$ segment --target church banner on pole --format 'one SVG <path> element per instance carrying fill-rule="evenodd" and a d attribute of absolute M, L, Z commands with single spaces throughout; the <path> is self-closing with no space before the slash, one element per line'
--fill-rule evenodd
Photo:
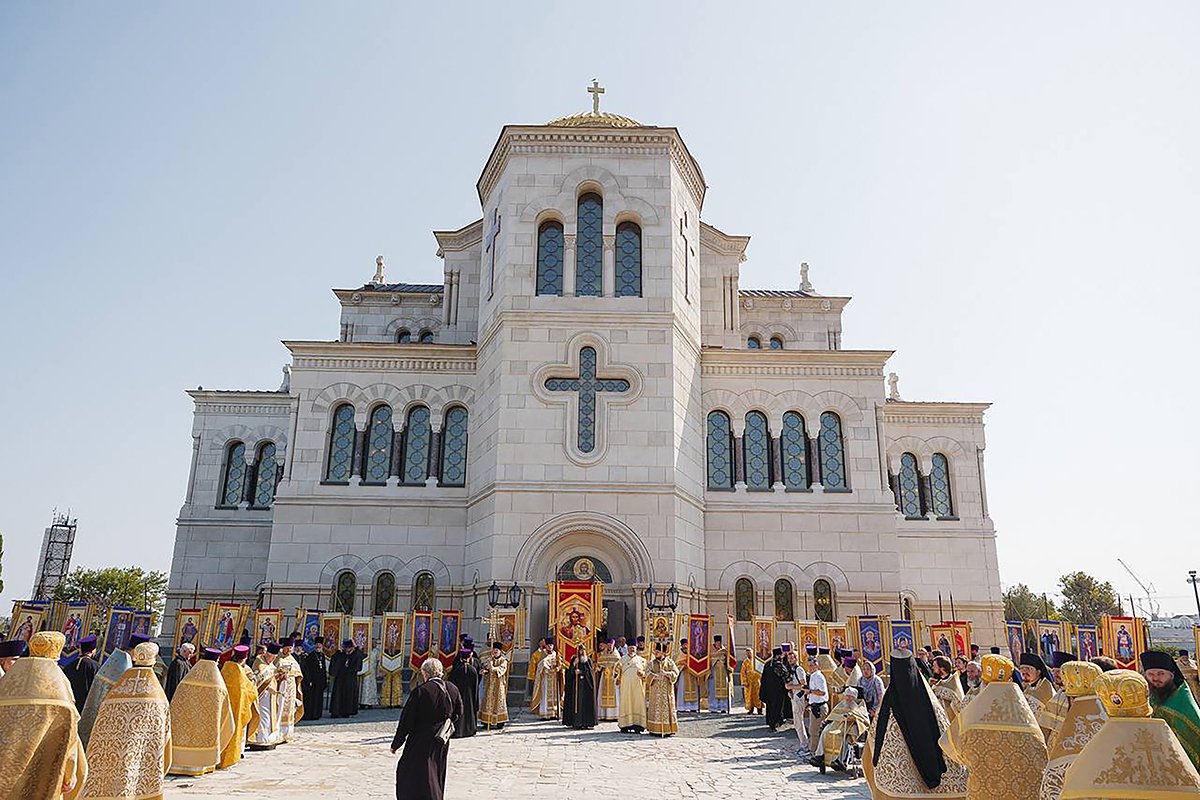
<path fill-rule="evenodd" d="M 414 611 L 412 625 L 409 666 L 414 670 L 419 669 L 422 663 L 432 655 L 433 643 L 433 615 L 431 611 Z"/>
<path fill-rule="evenodd" d="M 455 610 L 440 611 L 439 617 L 437 642 L 438 646 L 437 656 L 445 668 L 450 668 L 459 650 L 459 632 L 461 624 L 461 611 Z"/>
<path fill-rule="evenodd" d="M 1113 658 L 1121 669 L 1140 670 L 1139 657 L 1146 650 L 1145 620 L 1137 617 L 1113 616 L 1101 616 L 1101 644 L 1104 655 Z"/>
<path fill-rule="evenodd" d="M 340 649 L 344 637 L 345 625 L 344 614 L 329 612 L 321 614 L 321 628 L 324 639 L 323 648 L 327 656 L 331 657 L 333 653 Z"/>
<path fill-rule="evenodd" d="M 851 617 L 849 624 L 851 636 L 855 649 L 860 653 L 861 657 L 873 664 L 877 671 L 882 672 L 884 664 L 883 631 L 888 618 L 872 615 Z"/>
<path fill-rule="evenodd" d="M 282 611 L 278 609 L 260 609 L 255 612 L 255 627 L 254 640 L 255 644 L 264 646 L 279 639 L 279 632 L 282 626 Z"/>
<path fill-rule="evenodd" d="M 580 648 L 593 654 L 595 634 L 603 625 L 603 582 L 591 580 L 587 581 L 554 581 L 549 584 L 551 594 L 550 611 L 550 627 L 562 659 L 568 662 Z"/>
<path fill-rule="evenodd" d="M 1023 621 L 1018 620 L 1016 621 L 1006 621 L 1005 623 L 1010 659 L 1016 664 L 1020 663 L 1021 654 L 1025 652 L 1025 629 Z"/>
<path fill-rule="evenodd" d="M 688 648 L 687 669 L 694 675 L 701 678 L 707 675 L 710 669 L 711 616 L 702 614 L 690 614 L 688 621 Z"/>
<path fill-rule="evenodd" d="M 752 644 L 756 657 L 761 661 L 765 662 L 771 658 L 774 645 L 775 629 L 775 620 L 771 617 L 754 617 L 753 622 L 753 640 Z"/>

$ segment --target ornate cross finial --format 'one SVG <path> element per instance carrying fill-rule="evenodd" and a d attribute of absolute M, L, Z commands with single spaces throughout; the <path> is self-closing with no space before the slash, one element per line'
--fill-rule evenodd
<path fill-rule="evenodd" d="M 894 372 L 890 372 L 887 379 L 888 389 L 888 399 L 898 401 L 902 399 L 898 390 L 898 375 Z"/>
<path fill-rule="evenodd" d="M 384 284 L 384 257 L 380 254 L 376 259 L 376 271 L 371 283 L 376 284 Z"/>
<path fill-rule="evenodd" d="M 809 292 L 813 291 L 812 285 L 809 281 L 809 266 L 806 262 L 802 262 L 800 266 L 800 291 Z"/>
<path fill-rule="evenodd" d="M 591 87 L 587 87 L 587 91 L 592 94 L 593 100 L 593 114 L 599 114 L 600 96 L 601 94 L 605 93 L 605 89 L 598 84 L 598 80 L 594 77 Z"/>

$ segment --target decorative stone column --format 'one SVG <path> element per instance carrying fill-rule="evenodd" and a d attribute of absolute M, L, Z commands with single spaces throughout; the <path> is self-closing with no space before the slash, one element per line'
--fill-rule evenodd
<path fill-rule="evenodd" d="M 603 235 L 602 275 L 601 297 L 615 297 L 615 235 Z"/>
<path fill-rule="evenodd" d="M 563 296 L 574 296 L 576 284 L 576 234 L 564 234 L 563 268 Z"/>

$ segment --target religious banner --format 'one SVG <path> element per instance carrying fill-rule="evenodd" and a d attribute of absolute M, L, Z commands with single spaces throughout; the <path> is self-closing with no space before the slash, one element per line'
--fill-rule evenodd
<path fill-rule="evenodd" d="M 875 667 L 877 671 L 883 671 L 884 652 L 883 647 L 883 630 L 886 623 L 886 618 L 870 615 L 851 617 L 849 622 L 850 630 L 854 646 L 863 659 L 871 662 Z"/>
<path fill-rule="evenodd" d="M 63 652 L 69 655 L 77 651 L 79 640 L 87 635 L 91 621 L 93 611 L 90 603 L 84 602 L 72 602 L 68 604 L 66 616 L 61 628 L 66 640 Z"/>
<path fill-rule="evenodd" d="M 126 647 L 131 632 L 134 609 L 125 607 L 114 607 L 109 610 L 101 652 L 102 660 L 110 655 L 116 650 Z"/>
<path fill-rule="evenodd" d="M 369 654 L 371 639 L 372 618 L 368 617 L 352 617 L 350 620 L 349 635 L 348 637 L 354 642 L 355 646 L 363 652 L 364 656 Z"/>
<path fill-rule="evenodd" d="M 736 671 L 738 650 L 736 645 L 735 620 L 734 615 L 730 614 L 727 617 L 727 626 L 728 640 L 727 645 L 728 662 L 731 676 Z"/>
<path fill-rule="evenodd" d="M 324 611 L 321 615 L 321 634 L 324 638 L 323 649 L 329 658 L 339 649 L 344 638 L 343 633 L 345 626 L 344 614 Z"/>
<path fill-rule="evenodd" d="M 450 668 L 459 650 L 459 633 L 461 622 L 461 612 L 456 610 L 441 611 L 439 615 L 437 644 L 438 648 L 437 656 L 445 668 Z"/>
<path fill-rule="evenodd" d="M 1082 660 L 1088 660 L 1100 655 L 1097 626 L 1093 625 L 1075 625 L 1075 655 Z"/>
<path fill-rule="evenodd" d="M 673 616 L 670 612 L 650 611 L 647 614 L 647 622 L 645 627 L 649 650 L 652 652 L 656 644 L 663 644 L 670 648 L 668 652 L 674 652 L 673 643 L 675 627 Z"/>
<path fill-rule="evenodd" d="M 316 648 L 316 638 L 323 635 L 321 621 L 322 612 L 318 609 L 312 609 L 296 608 L 296 629 L 302 633 L 301 646 L 305 654 L 313 652 Z"/>
<path fill-rule="evenodd" d="M 594 651 L 594 632 L 603 627 L 603 583 L 599 581 L 553 581 L 549 586 L 551 592 L 550 609 L 550 628 L 558 644 L 557 648 L 561 659 L 568 663 L 580 647 L 590 653 Z"/>
<path fill-rule="evenodd" d="M 402 654 L 407 615 L 402 612 L 388 612 L 383 615 L 381 630 L 381 652 L 383 656 L 388 657 L 399 658 Z"/>
<path fill-rule="evenodd" d="M 131 634 L 138 634 L 150 637 L 152 628 L 153 616 L 153 612 L 149 610 L 142 610 L 140 611 L 135 611 L 132 617 L 132 625 Z"/>
<path fill-rule="evenodd" d="M 282 626 L 282 611 L 278 609 L 260 609 L 255 612 L 255 619 L 253 637 L 253 643 L 265 646 L 270 643 L 278 640 L 280 630 Z"/>
<path fill-rule="evenodd" d="M 1038 653 L 1048 665 L 1053 663 L 1054 651 L 1063 651 L 1063 641 L 1069 642 L 1069 637 L 1064 635 L 1063 622 L 1055 620 L 1038 620 L 1034 622 Z"/>
<path fill-rule="evenodd" d="M 410 656 L 409 662 L 412 669 L 416 670 L 420 668 L 421 664 L 432 655 L 433 643 L 432 629 L 433 625 L 433 616 L 431 611 L 413 611 L 413 623 L 411 635 Z"/>
<path fill-rule="evenodd" d="M 809 646 L 820 647 L 820 641 L 821 623 L 818 621 L 803 620 L 796 623 L 797 627 L 797 647 L 803 659 Z"/>
<path fill-rule="evenodd" d="M 40 632 L 44 614 L 44 609 L 27 602 L 18 604 L 11 619 L 9 639 L 14 640 L 21 640 L 27 644 L 35 633 Z"/>
<path fill-rule="evenodd" d="M 241 632 L 247 624 L 250 610 L 248 605 L 232 602 L 209 602 L 206 616 L 207 629 L 202 637 L 202 642 L 205 647 L 226 651 L 237 645 Z"/>
<path fill-rule="evenodd" d="M 753 636 L 753 646 L 756 657 L 761 661 L 768 661 L 771 657 L 775 639 L 775 621 L 773 617 L 755 617 L 752 624 Z"/>
<path fill-rule="evenodd" d="M 687 669 L 694 675 L 701 678 L 707 676 L 711 666 L 710 662 L 711 616 L 699 614 L 689 614 L 688 623 L 688 638 Z"/>
<path fill-rule="evenodd" d="M 971 630 L 971 623 L 967 621 L 949 621 L 930 625 L 930 631 L 931 645 L 934 650 L 952 658 L 958 655 L 970 660 Z"/>
<path fill-rule="evenodd" d="M 519 644 L 519 632 L 522 628 L 521 623 L 523 616 L 523 609 L 518 609 L 497 610 L 498 622 L 494 631 L 494 640 L 501 643 L 503 653 L 510 654 Z M 487 649 L 491 647 L 492 642 L 486 642 Z"/>
<path fill-rule="evenodd" d="M 824 624 L 826 647 L 829 647 L 831 653 L 847 648 L 849 643 L 849 639 L 847 631 L 847 626 L 844 624 L 835 625 L 831 624 Z"/>
<path fill-rule="evenodd" d="M 184 643 L 190 643 L 198 646 L 198 639 L 203 629 L 204 615 L 204 609 L 198 608 L 177 608 L 175 616 L 175 629 L 172 653 L 177 652 L 180 645 Z"/>
<path fill-rule="evenodd" d="M 1139 658 L 1145 647 L 1144 619 L 1134 617 L 1114 616 L 1101 616 L 1100 630 L 1103 654 L 1114 659 L 1120 669 L 1139 670 Z"/>
<path fill-rule="evenodd" d="M 895 650 L 912 651 L 914 642 L 916 638 L 913 621 L 909 620 L 889 620 L 887 623 L 889 648 Z"/>
<path fill-rule="evenodd" d="M 1025 630 L 1023 621 L 1018 620 L 1016 621 L 1006 621 L 1005 624 L 1010 659 L 1016 664 L 1020 663 L 1021 654 L 1025 652 Z"/>

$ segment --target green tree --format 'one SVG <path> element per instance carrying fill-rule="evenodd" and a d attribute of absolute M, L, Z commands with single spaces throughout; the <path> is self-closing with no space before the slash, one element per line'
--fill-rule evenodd
<path fill-rule="evenodd" d="M 146 571 L 139 567 L 110 567 L 98 569 L 75 568 L 56 588 L 52 597 L 57 600 L 93 603 L 99 611 L 98 619 L 103 623 L 112 607 L 121 606 L 153 610 L 155 622 L 159 621 L 164 610 L 167 581 L 167 575 L 160 571 Z"/>
<path fill-rule="evenodd" d="M 1118 615 L 1122 607 L 1110 582 L 1102 582 L 1080 570 L 1059 577 L 1059 592 L 1063 598 L 1061 610 L 1064 619 L 1077 624 L 1097 624 L 1103 615 Z"/>
<path fill-rule="evenodd" d="M 1026 584 L 1019 583 L 1002 592 L 1006 620 L 1019 620 L 1042 619 L 1054 620 L 1060 618 L 1059 612 L 1054 601 L 1043 594 L 1034 593 Z"/>

